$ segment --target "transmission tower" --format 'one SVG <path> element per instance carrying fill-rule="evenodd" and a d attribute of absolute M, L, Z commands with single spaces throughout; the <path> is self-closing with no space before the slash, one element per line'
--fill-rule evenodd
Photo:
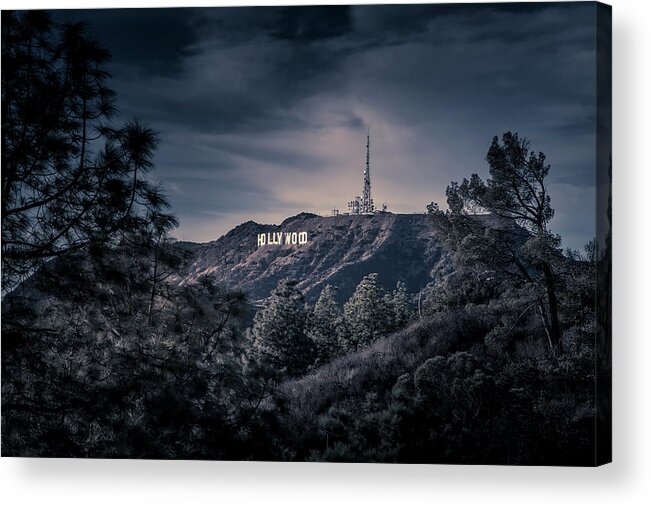
<path fill-rule="evenodd" d="M 371 191 L 370 166 L 370 128 L 367 132 L 366 159 L 366 164 L 364 172 L 364 182 L 360 212 L 363 214 L 372 213 L 374 212 L 374 206 Z"/>

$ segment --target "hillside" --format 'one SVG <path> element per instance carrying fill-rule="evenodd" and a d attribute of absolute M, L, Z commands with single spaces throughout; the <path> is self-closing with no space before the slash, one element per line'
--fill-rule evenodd
<path fill-rule="evenodd" d="M 264 225 L 250 221 L 240 225 L 215 241 L 202 244 L 184 244 L 193 253 L 192 261 L 182 275 L 182 283 L 192 282 L 205 273 L 215 276 L 218 282 L 228 287 L 244 289 L 253 301 L 267 298 L 280 279 L 289 278 L 299 281 L 299 287 L 310 301 L 314 301 L 327 283 L 339 287 L 338 297 L 343 300 L 349 297 L 362 277 L 372 272 L 377 272 L 382 286 L 387 289 L 393 288 L 398 280 L 405 282 L 410 293 L 417 293 L 432 280 L 432 272 L 437 272 L 446 264 L 444 250 L 428 217 L 423 214 L 385 214 L 326 217 L 303 213 L 287 219 L 279 225 Z M 257 234 L 275 232 L 308 232 L 308 243 L 301 245 L 273 245 L 257 246 Z"/>

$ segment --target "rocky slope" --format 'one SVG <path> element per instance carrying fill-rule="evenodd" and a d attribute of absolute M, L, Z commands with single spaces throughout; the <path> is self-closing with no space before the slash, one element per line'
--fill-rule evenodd
<path fill-rule="evenodd" d="M 447 257 L 428 217 L 422 214 L 385 214 L 326 217 L 303 213 L 285 220 L 281 225 L 263 225 L 250 221 L 240 225 L 215 241 L 202 244 L 184 244 L 192 253 L 192 260 L 182 275 L 181 283 L 193 282 L 201 275 L 210 274 L 227 287 L 244 289 L 254 301 L 266 298 L 281 278 L 295 279 L 309 302 L 313 302 L 327 283 L 337 286 L 339 299 L 345 300 L 350 296 L 361 279 L 369 273 L 378 272 L 380 282 L 385 289 L 393 289 L 399 280 L 404 281 L 410 293 L 417 293 L 432 280 L 432 271 L 438 272 L 447 262 Z M 258 234 L 275 233 L 296 232 L 308 232 L 307 244 L 269 244 L 258 247 Z"/>

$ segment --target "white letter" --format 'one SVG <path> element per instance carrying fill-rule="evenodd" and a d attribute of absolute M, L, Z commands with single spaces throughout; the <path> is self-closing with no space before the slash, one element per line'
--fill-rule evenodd
<path fill-rule="evenodd" d="M 292 235 L 292 244 L 297 244 L 298 234 L 295 232 L 293 232 Z"/>
<path fill-rule="evenodd" d="M 306 244 L 308 241 L 308 236 L 307 232 L 301 232 L 299 235 L 299 244 Z"/>
<path fill-rule="evenodd" d="M 257 240 L 258 244 L 258 247 L 263 246 L 266 244 L 266 238 L 264 233 L 262 234 L 258 234 Z"/>

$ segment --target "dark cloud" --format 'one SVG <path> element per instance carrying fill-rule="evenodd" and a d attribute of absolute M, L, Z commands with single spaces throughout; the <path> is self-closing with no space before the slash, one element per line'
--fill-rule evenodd
<path fill-rule="evenodd" d="M 159 178 L 166 184 L 182 224 L 179 234 L 189 239 L 210 240 L 241 220 L 280 221 L 289 214 L 303 210 L 326 213 L 332 204 L 341 206 L 359 190 L 366 127 L 372 128 L 372 166 L 377 201 L 387 200 L 391 209 L 402 212 L 421 211 L 429 200 L 443 201 L 446 184 L 475 172 L 486 175 L 485 153 L 493 136 L 509 129 L 529 138 L 534 149 L 545 151 L 552 166 L 550 180 L 556 215 L 553 228 L 566 237 L 566 243 L 576 248 L 594 235 L 595 137 L 595 8 L 593 3 L 532 4 L 418 5 L 66 11 L 65 18 L 88 18 L 95 33 L 114 52 L 113 75 L 122 115 L 142 117 L 161 132 L 162 145 L 157 157 Z"/>
<path fill-rule="evenodd" d="M 299 9 L 287 7 L 281 9 L 276 26 L 272 27 L 271 32 L 275 37 L 292 41 L 305 42 L 327 39 L 343 35 L 351 31 L 352 25 L 349 6 L 324 6 Z"/>
<path fill-rule="evenodd" d="M 79 11 L 75 10 L 54 11 L 56 20 L 62 22 L 86 21 L 91 27 L 92 33 L 112 51 L 114 61 L 122 65 L 132 66 L 149 75 L 175 75 L 180 71 L 187 48 L 196 41 L 196 34 L 189 23 L 194 14 L 192 9 L 99 9 Z"/>

